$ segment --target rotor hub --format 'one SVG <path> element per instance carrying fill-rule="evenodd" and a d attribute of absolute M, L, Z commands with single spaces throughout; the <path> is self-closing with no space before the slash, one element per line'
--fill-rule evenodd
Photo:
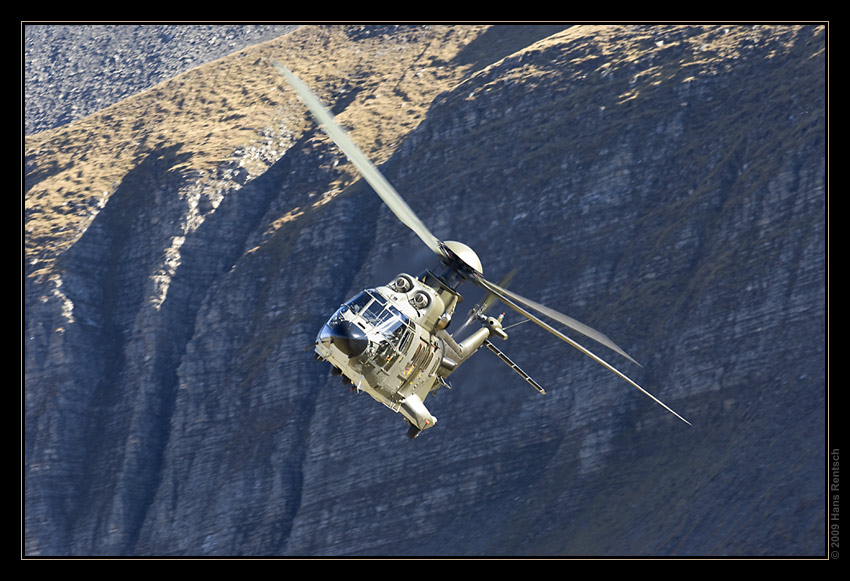
<path fill-rule="evenodd" d="M 447 261 L 451 267 L 464 271 L 471 269 L 479 274 L 483 273 L 482 265 L 480 260 L 476 253 L 467 245 L 457 241 L 447 241 L 443 243 L 444 247 L 450 251 L 451 256 L 447 257 Z M 460 264 L 453 264 L 456 260 Z"/>

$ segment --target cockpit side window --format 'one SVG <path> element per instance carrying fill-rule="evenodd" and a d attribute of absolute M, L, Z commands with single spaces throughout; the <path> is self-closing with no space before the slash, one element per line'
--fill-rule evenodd
<path fill-rule="evenodd" d="M 354 297 L 343 304 L 334 314 L 330 320 L 342 319 L 344 313 L 351 311 L 350 312 L 356 315 L 361 314 L 375 297 L 367 291 L 362 291 Z"/>
<path fill-rule="evenodd" d="M 387 316 L 384 301 L 378 297 L 373 297 L 376 299 L 370 303 L 367 308 L 360 313 L 367 321 L 377 326 Z"/>
<path fill-rule="evenodd" d="M 360 313 L 364 307 L 366 307 L 372 299 L 372 295 L 365 291 L 363 291 L 347 302 L 343 306 L 348 308 L 355 314 Z"/>
<path fill-rule="evenodd" d="M 388 307 L 389 316 L 378 326 L 378 329 L 384 337 L 381 350 L 377 355 L 379 360 L 383 360 L 383 367 L 390 368 L 404 351 L 405 345 L 410 339 L 413 333 L 405 316 L 397 311 L 392 307 Z M 390 309 L 396 313 L 389 312 Z"/>

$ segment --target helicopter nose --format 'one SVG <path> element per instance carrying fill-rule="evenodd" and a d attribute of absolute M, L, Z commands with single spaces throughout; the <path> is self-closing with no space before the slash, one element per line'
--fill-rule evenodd
<path fill-rule="evenodd" d="M 364 352 L 369 343 L 368 339 L 364 331 L 359 327 L 348 321 L 343 320 L 332 323 L 326 324 L 326 331 L 330 338 L 332 344 L 344 353 L 350 357 L 358 356 Z"/>

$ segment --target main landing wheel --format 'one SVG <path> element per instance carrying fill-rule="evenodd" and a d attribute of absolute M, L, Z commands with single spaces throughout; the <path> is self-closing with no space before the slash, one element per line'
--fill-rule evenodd
<path fill-rule="evenodd" d="M 414 425 L 410 425 L 410 426 L 407 433 L 407 437 L 410 439 L 414 439 L 418 437 L 421 432 L 421 430 L 415 426 Z"/>

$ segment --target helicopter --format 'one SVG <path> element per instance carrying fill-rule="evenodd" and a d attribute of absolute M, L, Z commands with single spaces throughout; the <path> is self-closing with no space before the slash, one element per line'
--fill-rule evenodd
<path fill-rule="evenodd" d="M 363 290 L 340 306 L 320 329 L 312 347 L 317 360 L 331 363 L 333 374 L 338 375 L 357 392 L 364 392 L 393 411 L 401 414 L 409 426 L 407 436 L 412 439 L 436 424 L 437 420 L 424 404 L 426 397 L 444 386 L 450 388 L 447 378 L 484 346 L 541 394 L 547 392 L 493 343 L 493 339 L 508 340 L 503 321 L 504 313 L 497 317 L 486 315 L 489 308 L 497 299 L 523 317 L 574 347 L 626 381 L 688 425 L 688 421 L 612 365 L 544 320 L 541 315 L 595 341 L 635 364 L 640 365 L 605 335 L 562 313 L 505 289 L 510 275 L 497 284 L 485 279 L 480 258 L 469 246 L 457 241 L 443 241 L 434 236 L 388 181 L 351 139 L 329 110 L 308 86 L 276 59 L 270 62 L 295 92 L 323 130 L 354 165 L 362 176 L 398 219 L 415 233 L 440 260 L 440 267 L 413 276 L 402 272 L 386 284 Z M 465 281 L 486 291 L 484 300 L 473 308 L 461 328 L 450 334 L 447 329 L 462 298 L 457 289 Z M 472 323 L 480 327 L 461 340 L 462 331 Z"/>

